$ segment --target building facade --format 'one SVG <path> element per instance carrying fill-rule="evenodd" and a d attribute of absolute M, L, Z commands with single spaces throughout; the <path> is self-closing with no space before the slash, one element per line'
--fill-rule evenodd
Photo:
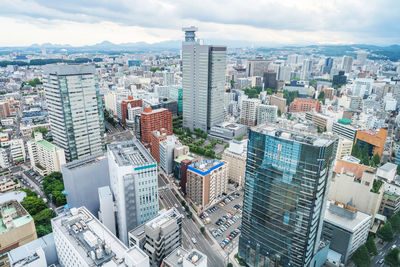
<path fill-rule="evenodd" d="M 105 148 L 104 141 L 104 132 L 105 130 L 102 98 L 100 94 L 96 77 L 96 71 L 94 66 L 86 65 L 46 65 L 44 68 L 44 86 L 49 117 L 54 143 L 65 151 L 66 160 L 70 161 L 91 155 L 103 152 Z"/>
<path fill-rule="evenodd" d="M 239 240 L 239 256 L 245 260 L 247 265 L 256 267 L 277 265 L 286 266 L 308 266 L 320 249 L 320 237 L 322 229 L 323 215 L 328 192 L 328 185 L 333 166 L 335 140 L 319 136 L 309 135 L 273 126 L 263 126 L 250 130 L 247 159 L 245 187 L 242 220 L 242 233 Z"/>
<path fill-rule="evenodd" d="M 148 151 L 139 141 L 135 139 L 136 140 L 114 143 L 108 146 L 108 158 L 111 189 L 115 200 L 117 224 L 120 240 L 128 245 L 128 232 L 158 215 L 158 180 L 157 163 Z"/>
<path fill-rule="evenodd" d="M 370 130 L 364 131 L 357 131 L 357 132 L 354 143 L 358 144 L 362 150 L 363 146 L 367 146 L 369 155 L 370 157 L 376 154 L 378 154 L 381 159 L 382 157 L 388 131 L 389 130 L 380 127 L 379 131 Z"/>
<path fill-rule="evenodd" d="M 63 149 L 43 139 L 43 135 L 39 132 L 35 132 L 34 139 L 27 142 L 28 153 L 30 158 L 31 166 L 32 168 L 43 176 L 44 176 L 53 172 L 61 172 L 61 166 L 66 163 L 64 151 Z"/>
<path fill-rule="evenodd" d="M 172 135 L 172 129 L 173 131 L 172 122 L 172 116 L 171 112 L 166 109 L 162 108 L 154 110 L 151 109 L 151 107 L 145 107 L 141 115 L 141 121 L 140 125 L 141 135 L 141 142 L 146 145 L 149 145 L 151 142 L 151 133 L 154 131 L 160 131 L 161 129 L 165 129 L 167 135 Z"/>
<path fill-rule="evenodd" d="M 164 258 L 170 254 L 174 250 L 182 245 L 182 222 L 183 216 L 174 208 L 167 210 L 164 209 L 160 211 L 158 216 L 135 229 L 129 232 L 129 247 L 137 246 L 145 252 L 149 256 L 150 262 L 150 266 L 154 266 L 156 267 L 160 266 Z"/>
<path fill-rule="evenodd" d="M 276 122 L 277 118 L 277 114 L 278 108 L 277 106 L 260 104 L 258 107 L 257 114 L 257 125 L 262 124 L 268 123 L 272 123 Z"/>
<path fill-rule="evenodd" d="M 229 146 L 224 152 L 222 156 L 222 159 L 227 162 L 229 167 L 228 172 L 228 178 L 239 185 L 241 187 L 245 186 L 244 185 L 245 173 L 246 169 L 247 147 L 248 139 L 240 141 L 234 140 L 230 141 Z"/>
<path fill-rule="evenodd" d="M 317 112 L 321 112 L 321 104 L 318 100 L 314 99 L 300 98 L 295 98 L 293 102 L 289 104 L 289 112 L 308 112 L 314 110 Z"/>
<path fill-rule="evenodd" d="M 223 106 L 225 86 L 226 56 L 227 47 L 223 46 L 201 45 L 195 38 L 196 27 L 182 28 L 185 33 L 185 40 L 182 44 L 182 69 L 183 77 L 182 81 L 183 89 L 183 126 L 191 129 L 198 128 L 206 132 L 213 126 L 224 121 L 224 106 Z"/>
<path fill-rule="evenodd" d="M 193 163 L 187 167 L 187 182 L 186 186 L 187 194 L 190 199 L 195 205 L 198 209 L 198 211 L 203 210 L 208 205 L 212 202 L 218 197 L 225 193 L 227 188 L 228 170 L 228 163 L 224 161 L 214 160 L 205 160 L 197 163 Z"/>
<path fill-rule="evenodd" d="M 246 125 L 250 127 L 255 126 L 257 123 L 257 116 L 258 106 L 262 104 L 260 99 L 246 99 L 242 101 L 242 106 L 240 114 L 239 123 L 242 124 Z"/>

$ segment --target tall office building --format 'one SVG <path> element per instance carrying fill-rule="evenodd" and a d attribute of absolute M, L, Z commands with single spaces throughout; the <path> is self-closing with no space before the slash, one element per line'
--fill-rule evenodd
<path fill-rule="evenodd" d="M 344 72 L 346 73 L 350 73 L 352 69 L 353 61 L 353 57 L 349 56 L 343 56 L 342 63 L 342 70 L 346 71 Z"/>
<path fill-rule="evenodd" d="M 185 31 L 185 40 L 182 44 L 182 54 L 183 78 L 182 82 L 183 88 L 183 126 L 191 129 L 198 128 L 204 131 L 208 131 L 214 125 L 224 121 L 224 94 L 226 63 L 226 46 L 202 45 L 195 38 L 195 33 L 198 29 L 194 26 L 182 29 Z"/>
<path fill-rule="evenodd" d="M 158 215 L 158 194 L 157 163 L 148 151 L 137 139 L 130 141 L 120 142 L 114 143 L 108 146 L 108 157 L 111 187 L 116 205 L 118 236 L 127 246 L 128 243 L 128 232 Z"/>
<path fill-rule="evenodd" d="M 333 66 L 333 58 L 329 57 L 325 59 L 325 63 L 323 69 L 323 73 L 326 74 L 330 74 Z"/>
<path fill-rule="evenodd" d="M 313 266 L 314 257 L 320 250 L 320 238 L 328 191 L 328 186 L 333 166 L 335 140 L 272 126 L 255 127 L 250 130 L 248 149 L 242 223 L 242 234 L 239 241 L 239 254 L 249 266 Z"/>
<path fill-rule="evenodd" d="M 104 151 L 104 119 L 102 101 L 95 73 L 95 67 L 88 65 L 47 65 L 43 67 L 44 74 L 44 86 L 48 108 L 49 116 L 54 142 L 58 146 L 64 149 L 66 160 L 70 161 L 98 153 Z"/>
<path fill-rule="evenodd" d="M 272 89 L 276 89 L 277 87 L 277 73 L 272 71 L 266 71 L 268 72 L 264 72 L 263 77 L 264 89 L 270 88 Z"/>

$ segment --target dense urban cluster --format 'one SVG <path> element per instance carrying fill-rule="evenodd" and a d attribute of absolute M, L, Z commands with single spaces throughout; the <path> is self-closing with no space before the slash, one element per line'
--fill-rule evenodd
<path fill-rule="evenodd" d="M 351 47 L 347 50 L 328 52 L 316 46 L 268 49 L 258 48 L 230 48 L 226 46 L 205 44 L 197 38 L 197 27 L 183 27 L 184 39 L 180 49 L 169 48 L 157 51 L 70 52 L 66 49 L 40 47 L 0 54 L 0 266 L 126 266 L 135 267 L 158 266 L 166 267 L 263 266 L 400 266 L 400 114 L 400 63 L 378 55 L 367 48 Z"/>

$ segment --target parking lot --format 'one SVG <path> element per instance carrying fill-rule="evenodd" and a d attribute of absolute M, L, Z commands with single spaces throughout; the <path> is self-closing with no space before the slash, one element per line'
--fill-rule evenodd
<path fill-rule="evenodd" d="M 230 194 L 223 199 L 212 207 L 211 207 L 201 214 L 200 217 L 206 225 L 206 230 L 210 232 L 214 237 L 218 243 L 225 251 L 230 252 L 238 245 L 238 241 L 240 233 L 241 220 L 243 197 L 243 191 L 237 191 Z"/>

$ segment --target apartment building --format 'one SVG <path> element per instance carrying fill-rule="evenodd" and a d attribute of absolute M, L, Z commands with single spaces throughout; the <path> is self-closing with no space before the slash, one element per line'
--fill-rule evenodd
<path fill-rule="evenodd" d="M 193 163 L 187 167 L 187 182 L 186 186 L 187 194 L 191 201 L 196 206 L 198 211 L 203 210 L 206 206 L 210 204 L 218 197 L 222 195 L 222 193 L 226 192 L 227 187 L 228 171 L 228 164 L 226 161 L 214 160 L 204 160 L 197 163 Z"/>

